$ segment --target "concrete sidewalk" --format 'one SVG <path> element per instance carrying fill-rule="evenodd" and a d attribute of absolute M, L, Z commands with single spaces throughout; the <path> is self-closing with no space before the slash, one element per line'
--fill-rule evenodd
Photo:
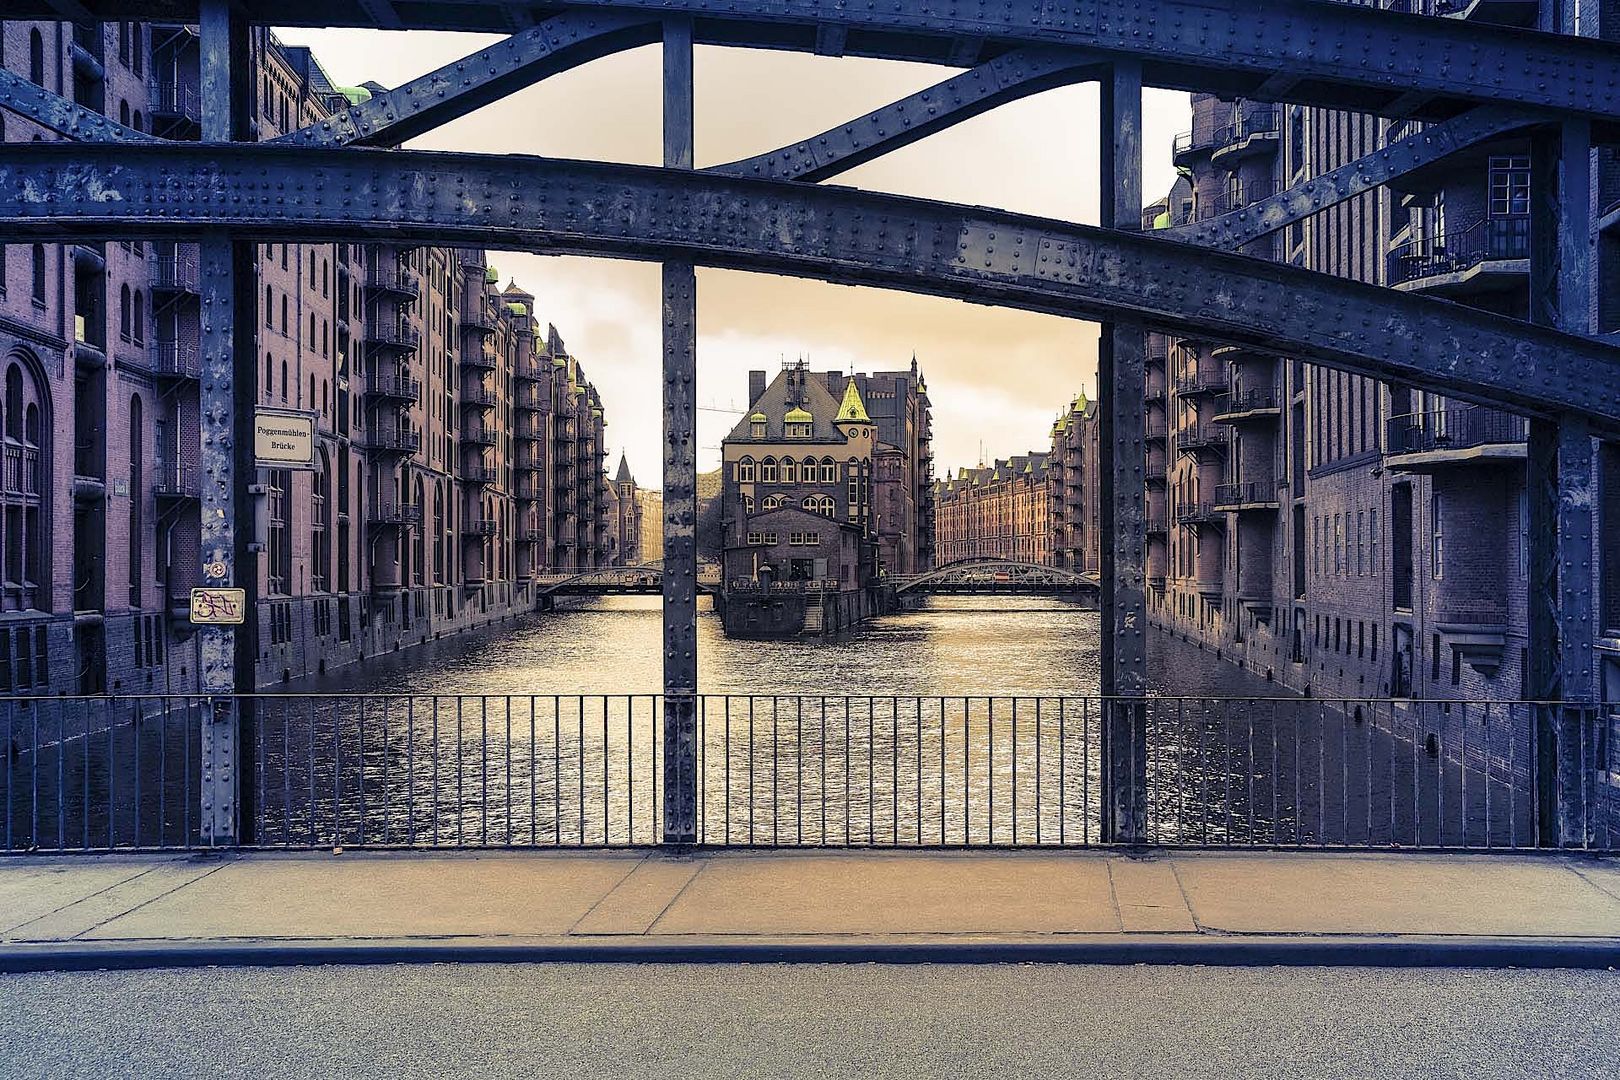
<path fill-rule="evenodd" d="M 139 855 L 0 859 L 0 970 L 292 963 L 575 959 L 629 960 L 1030 961 L 1546 966 L 1620 966 L 1620 861 L 1556 856 L 1182 852 L 1138 856 L 1119 852 L 834 852 L 710 852 L 684 857 L 652 852 L 260 853 L 207 857 Z"/>

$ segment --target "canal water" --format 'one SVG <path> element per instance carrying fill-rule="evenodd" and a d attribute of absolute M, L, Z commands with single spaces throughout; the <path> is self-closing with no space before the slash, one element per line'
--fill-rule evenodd
<path fill-rule="evenodd" d="M 921 696 L 1096 696 L 1099 677 L 1099 613 L 1062 600 L 1042 597 L 963 597 L 929 597 L 921 609 L 879 617 L 843 637 L 827 641 L 742 641 L 727 638 L 705 597 L 698 618 L 700 686 L 709 694 L 751 694 Z M 652 694 L 662 687 L 661 610 L 657 597 L 621 597 L 578 602 L 576 606 L 477 635 L 433 643 L 397 657 L 374 658 L 366 666 L 299 683 L 289 688 L 321 693 L 384 692 L 427 694 Z M 1156 633 L 1150 647 L 1150 685 L 1158 692 L 1200 697 L 1280 696 L 1289 692 L 1217 658 L 1214 652 Z"/>
<path fill-rule="evenodd" d="M 697 826 L 701 842 L 756 845 L 1035 845 L 1097 842 L 1103 813 L 1098 613 L 1049 598 L 932 598 L 919 610 L 882 617 L 837 640 L 752 642 L 726 639 L 713 612 L 700 612 Z M 663 831 L 661 614 L 657 598 L 600 599 L 382 658 L 256 699 L 244 799 L 255 842 L 272 846 L 589 846 L 657 843 Z M 1148 783 L 1139 795 L 1152 843 L 1188 844 L 1513 847 L 1534 842 L 1526 717 L 1510 709 L 1298 699 L 1198 647 L 1155 632 L 1150 639 L 1150 698 L 1137 716 Z M 6 849 L 197 845 L 202 704 L 181 699 L 0 702 L 0 728 L 12 747 L 4 775 Z"/>

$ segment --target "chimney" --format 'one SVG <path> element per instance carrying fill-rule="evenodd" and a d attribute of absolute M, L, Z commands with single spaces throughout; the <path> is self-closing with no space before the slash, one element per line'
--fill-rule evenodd
<path fill-rule="evenodd" d="M 766 372 L 762 370 L 750 370 L 749 375 L 749 390 L 748 403 L 751 408 L 762 396 L 766 387 Z"/>

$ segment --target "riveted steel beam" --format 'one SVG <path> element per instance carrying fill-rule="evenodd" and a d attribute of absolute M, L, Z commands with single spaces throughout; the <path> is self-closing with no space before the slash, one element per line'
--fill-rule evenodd
<path fill-rule="evenodd" d="M 1620 119 L 1620 49 L 1614 43 L 1316 0 L 1002 0 L 995 4 L 965 4 L 947 0 L 858 5 L 812 0 L 581 0 L 566 7 L 692 17 L 697 43 L 812 50 L 836 28 L 846 35 L 844 54 L 938 63 L 961 62 L 960 42 L 980 40 L 987 55 L 1027 45 L 1080 46 L 1139 59 L 1147 85 L 1207 90 L 1253 97 L 1285 76 L 1299 79 L 1287 95 L 1297 101 L 1393 114 L 1420 95 L 1431 95 L 1435 118 L 1451 114 L 1463 102 L 1525 105 L 1612 120 Z M 395 0 L 403 27 L 504 33 L 514 11 L 549 16 L 566 5 L 504 0 Z M 302 26 L 377 26 L 362 0 L 243 0 L 244 11 L 259 24 Z M 194 20 L 198 0 L 81 0 L 98 18 Z M 49 0 L 9 0 L 7 13 L 16 18 L 57 18 Z"/>
<path fill-rule="evenodd" d="M 695 268 L 691 261 L 675 260 L 662 263 L 662 356 L 664 460 L 663 470 L 664 572 L 662 576 L 664 659 L 664 843 L 683 847 L 698 840 L 698 679 L 696 613 L 697 577 L 696 409 L 696 330 L 697 302 Z M 694 86 L 692 25 L 688 19 L 671 19 L 663 27 L 663 128 L 665 168 L 689 172 L 694 166 Z"/>
<path fill-rule="evenodd" d="M 1347 164 L 1237 210 L 1212 218 L 1159 231 L 1156 235 L 1196 244 L 1236 249 L 1379 186 L 1431 166 L 1453 154 L 1523 129 L 1545 117 L 1529 110 L 1484 105 L 1445 122 L 1438 123 Z"/>
<path fill-rule="evenodd" d="M 99 113 L 43 88 L 4 67 L 0 67 L 0 107 L 35 122 L 71 139 L 89 141 L 145 143 L 156 143 L 162 140 L 119 123 Z"/>
<path fill-rule="evenodd" d="M 1081 51 L 1034 49 L 1020 49 L 1003 55 L 956 76 L 814 136 L 750 158 L 712 167 L 709 171 L 733 175 L 813 182 L 827 179 L 1007 103 L 1055 87 L 1096 78 L 1105 65 Z"/>
<path fill-rule="evenodd" d="M 659 23 L 648 15 L 595 12 L 562 14 L 409 82 L 271 141 L 305 146 L 398 145 L 546 78 L 609 54 L 657 40 Z"/>
<path fill-rule="evenodd" d="M 209 226 L 237 228 L 262 239 L 349 237 L 691 262 L 706 265 L 888 287 L 1078 317 L 1137 321 L 1156 329 L 1226 341 L 1534 415 L 1583 415 L 1606 436 L 1620 431 L 1620 350 L 1603 343 L 1505 317 L 1270 262 L 1135 234 L 993 210 L 848 189 L 595 162 L 378 150 L 306 150 L 260 146 L 96 147 L 41 143 L 10 147 L 0 166 L 0 231 L 21 238 L 185 237 Z"/>
<path fill-rule="evenodd" d="M 1102 605 L 1101 693 L 1105 699 L 1101 754 L 1105 793 L 1101 826 L 1105 842 L 1132 844 L 1147 840 L 1147 759 L 1145 706 L 1138 700 L 1146 693 L 1147 621 L 1145 586 L 1145 454 L 1142 392 L 1145 384 L 1146 328 L 1140 321 L 1111 319 L 1102 325 L 1099 346 L 1098 389 L 1101 402 L 1098 469 L 1106 488 L 1100 509 Z M 1142 87 L 1140 66 L 1132 61 L 1116 64 L 1103 81 L 1100 103 L 1101 224 L 1126 233 L 1139 231 L 1143 202 Z"/>

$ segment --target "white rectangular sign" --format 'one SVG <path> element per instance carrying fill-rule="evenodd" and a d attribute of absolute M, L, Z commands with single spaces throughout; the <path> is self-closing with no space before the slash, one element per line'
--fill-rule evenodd
<path fill-rule="evenodd" d="M 280 469 L 295 468 L 313 469 L 315 462 L 315 417 L 313 413 L 261 408 L 254 410 L 254 438 L 255 456 L 259 467 Z"/>

